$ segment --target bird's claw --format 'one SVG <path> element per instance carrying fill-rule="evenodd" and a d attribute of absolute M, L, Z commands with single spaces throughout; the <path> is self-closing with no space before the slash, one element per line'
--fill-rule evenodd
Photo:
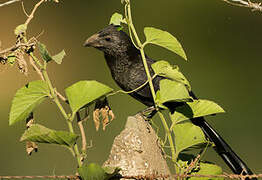
<path fill-rule="evenodd" d="M 152 107 L 149 107 L 139 112 L 144 118 L 144 119 L 148 121 L 155 115 L 157 111 L 155 106 L 150 106 Z"/>

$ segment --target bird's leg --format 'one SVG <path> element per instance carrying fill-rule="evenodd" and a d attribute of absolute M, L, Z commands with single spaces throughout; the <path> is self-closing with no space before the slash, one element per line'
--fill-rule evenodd
<path fill-rule="evenodd" d="M 145 120 L 149 121 L 157 112 L 156 107 L 155 106 L 151 106 L 139 112 L 139 114 L 141 114 L 144 118 Z"/>

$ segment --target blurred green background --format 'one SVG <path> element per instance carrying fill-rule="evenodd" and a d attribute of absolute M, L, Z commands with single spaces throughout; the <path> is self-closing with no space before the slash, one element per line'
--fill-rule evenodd
<path fill-rule="evenodd" d="M 179 65 L 182 71 L 190 81 L 194 91 L 198 97 L 213 100 L 222 106 L 228 113 L 208 118 L 209 122 L 219 131 L 232 147 L 254 171 L 262 172 L 262 158 L 260 154 L 262 150 L 261 131 L 262 122 L 260 117 L 262 96 L 261 71 L 261 51 L 262 13 L 252 12 L 248 9 L 233 7 L 219 0 L 168 0 L 164 1 L 134 0 L 132 4 L 134 22 L 142 38 L 143 27 L 151 26 L 166 30 L 175 35 L 181 42 L 187 54 L 189 61 L 185 62 L 167 50 L 153 46 L 146 49 L 148 55 L 156 59 L 164 59 Z M 116 85 L 112 80 L 108 69 L 103 58 L 103 54 L 95 49 L 89 49 L 82 47 L 84 40 L 107 25 L 112 13 L 117 12 L 123 13 L 123 8 L 119 0 L 109 1 L 77 0 L 73 1 L 62 1 L 58 4 L 45 2 L 38 10 L 29 27 L 28 37 L 35 36 L 44 31 L 39 40 L 46 44 L 52 55 L 65 48 L 67 55 L 61 66 L 53 63 L 48 66 L 49 74 L 58 90 L 63 93 L 63 89 L 80 80 L 94 79 L 118 89 Z M 68 150 L 54 145 L 39 145 L 39 152 L 34 154 L 30 157 L 26 155 L 24 143 L 18 141 L 25 128 L 23 123 L 19 123 L 13 126 L 8 127 L 8 115 L 13 97 L 17 89 L 21 87 L 29 81 L 39 78 L 31 68 L 27 77 L 18 72 L 17 66 L 11 67 L 0 65 L 0 74 L 0 175 L 36 175 L 59 174 L 74 174 L 76 163 Z M 87 123 L 87 138 L 93 142 L 93 147 L 88 150 L 88 157 L 89 162 L 103 163 L 109 154 L 113 138 L 123 129 L 127 115 L 132 115 L 145 107 L 126 95 L 118 95 L 110 98 L 110 103 L 117 118 L 110 125 L 105 132 L 96 132 L 91 118 Z M 20 3 L 10 5 L 0 8 L 0 38 L 3 49 L 13 45 L 16 39 L 12 32 L 16 26 L 23 23 L 26 19 Z M 46 101 L 36 110 L 35 116 L 37 122 L 54 129 L 67 130 L 66 124 L 54 103 Z M 205 159 L 216 162 L 225 168 L 224 164 L 212 149 L 206 154 Z M 24 0 L 25 8 L 29 13 L 35 1 L 30 0 Z"/>

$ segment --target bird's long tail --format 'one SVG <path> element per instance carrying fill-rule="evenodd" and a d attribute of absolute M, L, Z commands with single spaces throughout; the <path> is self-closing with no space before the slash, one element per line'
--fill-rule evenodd
<path fill-rule="evenodd" d="M 202 127 L 201 128 L 209 140 L 213 142 L 215 145 L 214 149 L 222 158 L 228 166 L 234 173 L 239 174 L 247 175 L 251 175 L 253 174 L 251 170 L 248 167 L 238 156 L 216 131 L 207 123 L 203 117 L 198 118 L 192 119 L 192 123 L 200 127 Z M 252 180 L 256 180 L 258 178 L 252 178 Z"/>

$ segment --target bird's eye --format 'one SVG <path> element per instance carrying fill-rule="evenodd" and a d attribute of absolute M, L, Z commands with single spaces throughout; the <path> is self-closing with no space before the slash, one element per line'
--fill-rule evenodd
<path fill-rule="evenodd" d="M 104 39 L 109 42 L 110 40 L 111 42 L 111 38 L 107 37 Z"/>

